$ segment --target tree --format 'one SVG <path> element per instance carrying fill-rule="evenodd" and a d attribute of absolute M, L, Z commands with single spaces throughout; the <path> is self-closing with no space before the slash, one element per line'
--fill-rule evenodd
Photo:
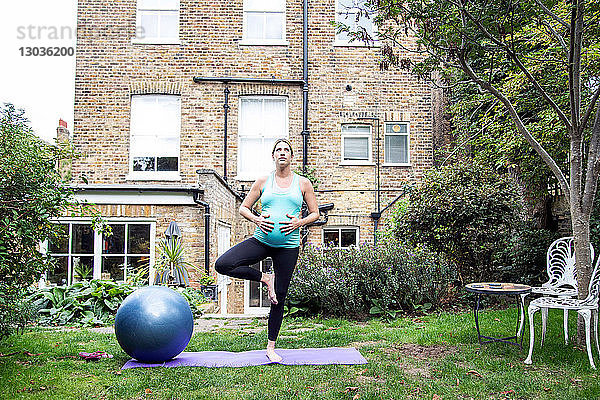
<path fill-rule="evenodd" d="M 42 241 L 58 239 L 58 233 L 51 219 L 59 217 L 67 212 L 83 212 L 95 214 L 95 219 L 99 221 L 97 215 L 90 207 L 72 202 L 72 192 L 58 172 L 57 167 L 59 161 L 72 157 L 72 152 L 67 148 L 52 145 L 42 141 L 34 135 L 22 110 L 17 110 L 13 105 L 7 104 L 0 108 L 0 288 L 0 338 L 9 334 L 14 327 L 15 322 L 23 324 L 19 320 L 20 310 L 24 310 L 21 298 L 24 289 L 40 279 L 42 273 L 52 266 L 52 259 L 40 252 L 39 246 Z"/>
<path fill-rule="evenodd" d="M 534 0 L 489 2 L 480 0 L 368 0 L 364 12 L 369 13 L 375 10 L 375 21 L 379 27 L 379 35 L 384 43 L 382 67 L 397 66 L 408 68 L 425 79 L 434 79 L 438 73 L 443 83 L 453 86 L 475 84 L 484 92 L 490 94 L 504 109 L 522 136 L 552 172 L 564 194 L 569 205 L 577 257 L 576 263 L 580 299 L 586 296 L 593 265 L 589 265 L 590 222 L 600 169 L 600 58 L 599 29 L 600 5 L 598 1 L 573 0 L 569 2 L 554 0 Z M 568 160 L 561 160 L 552 156 L 539 140 L 539 136 L 527 126 L 527 111 L 517 107 L 523 100 L 498 84 L 498 79 L 508 79 L 514 85 L 524 87 L 529 95 L 546 104 L 562 128 L 556 133 L 565 137 L 569 144 Z M 561 73 L 552 77 L 557 83 L 550 87 L 544 81 L 548 67 L 552 66 Z M 367 32 L 361 29 L 354 34 L 357 39 L 371 40 Z M 562 86 L 566 89 L 560 93 L 551 90 Z M 412 52 L 411 57 L 400 57 L 407 51 Z"/>
<path fill-rule="evenodd" d="M 463 159 L 473 159 L 498 171 L 510 171 L 512 176 L 517 179 L 526 195 L 529 211 L 535 219 L 537 226 L 544 228 L 552 228 L 552 222 L 549 218 L 548 202 L 552 200 L 553 196 L 548 187 L 556 188 L 556 180 L 552 172 L 519 133 L 506 110 L 490 93 L 484 92 L 473 84 L 454 87 L 448 94 L 450 111 L 454 140 L 444 149 L 438 149 L 438 156 L 442 166 Z M 511 76 L 507 75 L 503 77 L 497 77 L 495 84 L 512 98 L 520 98 L 515 104 L 518 113 L 523 116 L 523 122 L 532 134 L 555 160 L 567 160 L 569 143 L 561 132 L 560 122 L 551 109 L 537 99 L 534 92 L 525 85 L 515 85 Z M 546 68 L 546 72 L 541 77 L 543 86 L 555 93 L 568 92 L 552 78 L 561 72 L 556 68 Z"/>

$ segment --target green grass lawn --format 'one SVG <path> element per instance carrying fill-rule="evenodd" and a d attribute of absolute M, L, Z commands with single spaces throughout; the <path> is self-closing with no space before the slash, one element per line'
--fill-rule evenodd
<path fill-rule="evenodd" d="M 128 358 L 119 347 L 113 335 L 75 329 L 65 331 L 34 329 L 0 342 L 0 377 L 0 399 L 96 398 L 121 399 L 415 399 L 600 399 L 600 385 L 597 372 L 591 370 L 585 352 L 564 344 L 562 333 L 562 314 L 550 310 L 547 339 L 543 349 L 536 340 L 533 366 L 523 365 L 527 347 L 528 329 L 524 342 L 524 349 L 501 343 L 481 345 L 477 343 L 472 313 L 442 313 L 419 318 L 401 318 L 388 325 L 375 319 L 364 323 L 334 319 L 285 318 L 277 346 L 285 348 L 355 346 L 368 359 L 369 364 L 349 366 L 295 366 L 273 365 L 239 368 L 158 368 L 119 370 Z M 249 334 L 244 328 L 195 333 L 186 351 L 216 350 L 237 351 L 260 349 L 266 345 L 266 330 Z M 481 323 L 482 333 L 509 334 L 513 328 L 515 309 L 484 312 Z M 103 350 L 113 354 L 114 358 L 87 362 L 76 358 L 77 352 Z M 264 326 L 265 320 L 256 320 L 253 325 Z M 536 320 L 537 334 L 541 325 L 538 313 Z M 575 331 L 575 318 L 572 314 L 571 329 Z"/>

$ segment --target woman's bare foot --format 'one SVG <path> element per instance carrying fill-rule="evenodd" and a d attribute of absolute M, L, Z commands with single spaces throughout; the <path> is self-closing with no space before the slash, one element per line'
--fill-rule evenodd
<path fill-rule="evenodd" d="M 261 281 L 267 285 L 268 291 L 268 296 L 271 303 L 276 305 L 278 302 L 275 291 L 275 278 L 274 274 L 269 274 L 263 273 L 263 277 Z"/>
<path fill-rule="evenodd" d="M 282 357 L 278 355 L 275 351 L 275 349 L 268 346 L 267 347 L 266 352 L 267 356 L 270 360 L 272 362 L 278 363 L 282 361 Z"/>

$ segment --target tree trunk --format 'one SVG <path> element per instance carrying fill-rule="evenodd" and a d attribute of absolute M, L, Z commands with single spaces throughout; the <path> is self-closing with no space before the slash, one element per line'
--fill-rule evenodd
<path fill-rule="evenodd" d="M 578 292 L 578 299 L 584 299 L 587 297 L 589 284 L 593 268 L 590 250 L 590 227 L 589 223 L 590 215 L 585 213 L 576 205 L 571 204 L 571 208 L 572 224 L 575 250 L 576 264 L 575 268 L 577 276 Z M 577 343 L 580 345 L 585 345 L 585 326 L 582 318 L 578 315 L 577 326 Z M 575 199 L 578 196 L 571 196 Z"/>

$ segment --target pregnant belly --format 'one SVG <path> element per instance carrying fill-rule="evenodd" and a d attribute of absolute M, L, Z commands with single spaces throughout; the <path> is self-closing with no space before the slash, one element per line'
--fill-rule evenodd
<path fill-rule="evenodd" d="M 291 220 L 285 214 L 281 215 L 270 215 L 268 219 L 274 223 L 273 230 L 267 234 L 264 234 L 264 240 L 271 244 L 276 245 L 284 244 L 292 238 L 296 234 L 296 230 L 286 235 L 286 234 L 280 230 L 287 225 L 281 222 L 287 222 Z"/>

